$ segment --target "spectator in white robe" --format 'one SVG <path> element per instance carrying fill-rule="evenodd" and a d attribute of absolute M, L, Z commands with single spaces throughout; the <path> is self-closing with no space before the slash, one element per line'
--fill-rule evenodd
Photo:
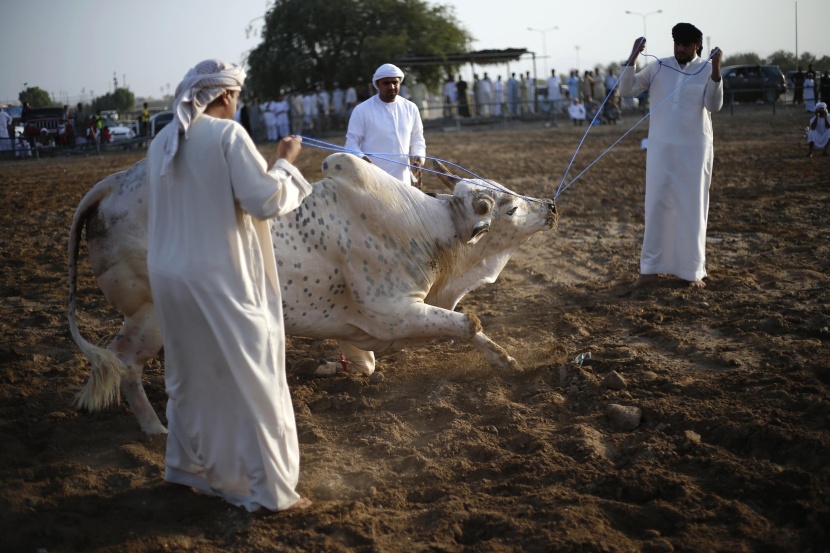
<path fill-rule="evenodd" d="M 345 99 L 346 109 L 347 115 L 350 115 L 352 111 L 356 106 L 358 102 L 358 95 L 356 87 L 352 84 L 350 84 L 346 91 L 345 95 Z"/>
<path fill-rule="evenodd" d="M 606 94 L 610 94 L 610 98 L 618 97 L 619 93 L 617 89 L 617 79 L 614 75 L 612 70 L 609 69 L 605 78 L 605 82 Z"/>
<path fill-rule="evenodd" d="M 487 72 L 485 72 L 480 82 L 481 92 L 480 96 L 484 115 L 493 115 L 493 91 L 492 82 Z"/>
<path fill-rule="evenodd" d="M 336 115 L 343 115 L 345 108 L 345 91 L 342 89 L 337 81 L 334 81 L 333 86 L 334 86 L 332 94 L 332 112 Z"/>
<path fill-rule="evenodd" d="M 163 336 L 168 429 L 165 480 L 220 497 L 249 511 L 279 510 L 311 504 L 295 492 L 299 474 L 299 451 L 295 419 L 284 366 L 285 341 L 279 281 L 268 219 L 294 210 L 312 189 L 293 164 L 300 151 L 300 138 L 287 138 L 278 145 L 277 160 L 271 170 L 242 126 L 231 121 L 246 74 L 240 66 L 208 59 L 192 68 L 177 87 L 173 121 L 153 140 L 148 151 L 149 213 L 147 269 Z"/>
<path fill-rule="evenodd" d="M 527 108 L 530 113 L 535 113 L 536 89 L 536 79 L 530 75 L 530 71 L 526 71 L 526 77 L 527 89 L 525 101 L 527 102 Z"/>
<path fill-rule="evenodd" d="M 803 96 L 806 113 L 813 113 L 815 109 L 817 97 L 817 91 L 815 78 L 815 74 L 808 70 L 803 86 Z"/>
<path fill-rule="evenodd" d="M 263 116 L 266 129 L 267 139 L 270 142 L 275 142 L 278 138 L 278 131 L 276 111 L 276 106 L 277 102 L 272 98 L 269 98 L 263 105 Z"/>
<path fill-rule="evenodd" d="M 9 114 L 0 107 L 0 151 L 7 151 L 12 149 L 12 143 L 13 137 L 10 138 L 9 133 L 9 127 L 11 126 L 13 119 Z M 14 129 L 12 127 L 12 134 L 14 133 Z"/>
<path fill-rule="evenodd" d="M 574 98 L 568 108 L 569 117 L 572 121 L 574 126 L 582 126 L 586 118 L 586 111 L 585 107 L 581 102 L 579 98 Z"/>
<path fill-rule="evenodd" d="M 334 87 L 332 94 L 332 123 L 335 128 L 339 130 L 345 119 L 345 112 L 346 108 L 345 101 L 345 90 L 339 86 L 339 82 L 336 81 L 333 83 Z"/>
<path fill-rule="evenodd" d="M 319 126 L 318 121 L 319 111 L 318 107 L 316 90 L 309 90 L 303 95 L 304 114 L 303 123 L 304 132 L 312 136 L 316 134 Z"/>
<path fill-rule="evenodd" d="M 428 94 L 428 90 L 425 84 L 421 82 L 417 82 L 412 86 L 411 97 L 411 101 L 417 108 L 420 114 L 424 117 L 426 107 L 426 102 Z"/>
<path fill-rule="evenodd" d="M 280 94 L 277 99 L 274 105 L 274 113 L 276 118 L 277 136 L 277 140 L 281 139 L 290 135 L 290 106 L 285 94 Z"/>
<path fill-rule="evenodd" d="M 507 88 L 508 110 L 510 114 L 517 115 L 519 111 L 518 107 L 520 99 L 519 92 L 519 82 L 516 78 L 515 71 L 507 81 Z"/>
<path fill-rule="evenodd" d="M 419 167 L 423 165 L 426 147 L 423 132 L 423 125 L 418 108 L 414 103 L 399 96 L 398 91 L 404 76 L 403 72 L 393 64 L 385 64 L 380 66 L 374 75 L 372 81 L 378 93 L 355 107 L 350 117 L 346 139 L 345 148 L 369 161 L 394 177 L 408 184 L 418 183 L 418 172 L 411 171 L 409 165 Z M 364 154 L 386 154 L 369 158 Z"/>
<path fill-rule="evenodd" d="M 443 117 L 452 117 L 454 113 L 454 107 L 457 101 L 457 93 L 456 84 L 453 76 L 449 75 L 448 79 L 443 86 L 443 102 L 444 100 L 443 113 Z"/>
<path fill-rule="evenodd" d="M 813 157 L 813 149 L 822 149 L 822 156 L 828 156 L 828 145 L 830 145 L 830 120 L 828 117 L 827 103 L 823 102 L 819 102 L 816 106 L 815 114 L 811 119 L 808 125 L 808 137 L 809 146 L 808 157 Z"/>
<path fill-rule="evenodd" d="M 501 79 L 501 75 L 499 75 L 493 83 L 493 94 L 492 115 L 497 116 L 501 116 L 505 99 L 504 96 L 504 84 Z"/>
<path fill-rule="evenodd" d="M 550 102 L 552 102 L 553 108 L 557 112 L 561 110 L 562 99 L 561 84 L 560 78 L 556 74 L 555 68 L 551 70 L 551 75 L 547 80 L 547 97 Z"/>
<path fill-rule="evenodd" d="M 296 135 L 302 135 L 304 128 L 305 104 L 303 95 L 296 90 L 290 99 L 290 117 L 292 133 Z"/>
<path fill-rule="evenodd" d="M 632 286 L 639 287 L 657 280 L 660 274 L 672 274 L 686 281 L 693 287 L 705 287 L 703 279 L 707 277 L 705 251 L 710 188 L 713 162 L 713 135 L 711 113 L 719 111 L 723 103 L 723 85 L 721 75 L 721 51 L 717 47 L 713 50 L 710 63 L 699 58 L 702 47 L 702 32 L 689 23 L 679 23 L 672 29 L 674 55 L 649 64 L 635 75 L 636 59 L 646 46 L 643 36 L 637 40 L 619 81 L 620 93 L 625 96 L 636 95 L 648 90 L 654 110 L 650 119 L 646 167 L 645 204 L 645 229 L 640 262 L 640 276 Z"/>

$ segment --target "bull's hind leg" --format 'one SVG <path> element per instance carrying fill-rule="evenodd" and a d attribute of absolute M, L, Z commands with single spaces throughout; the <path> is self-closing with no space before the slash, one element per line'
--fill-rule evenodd
<path fill-rule="evenodd" d="M 337 340 L 341 353 L 346 361 L 345 372 L 354 372 L 365 375 L 371 375 L 375 369 L 375 357 L 373 352 L 360 349 L 345 341 Z M 344 371 L 342 361 L 338 362 L 327 361 L 323 359 L 305 359 L 294 365 L 291 369 L 292 374 L 305 377 L 318 376 L 331 376 Z"/>
<path fill-rule="evenodd" d="M 152 358 L 161 350 L 163 343 L 159 325 L 153 304 L 146 304 L 136 312 L 126 318 L 120 332 L 109 347 L 126 366 L 126 373 L 121 381 L 121 389 L 141 428 L 146 434 L 158 434 L 167 433 L 146 395 L 141 378 L 145 363 Z"/>

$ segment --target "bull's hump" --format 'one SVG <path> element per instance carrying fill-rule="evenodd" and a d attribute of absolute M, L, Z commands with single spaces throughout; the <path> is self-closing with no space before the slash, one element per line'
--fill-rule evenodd
<path fill-rule="evenodd" d="M 364 160 L 352 154 L 344 153 L 335 153 L 326 158 L 322 165 L 322 172 L 325 178 L 333 181 L 336 185 L 355 190 L 366 190 L 377 196 L 376 200 L 381 199 L 387 194 L 399 189 L 401 183 L 375 165 Z"/>
<path fill-rule="evenodd" d="M 322 172 L 325 177 L 337 181 L 343 181 L 358 182 L 364 180 L 365 171 L 362 170 L 361 164 L 367 163 L 354 155 L 345 153 L 336 153 L 327 157 L 322 164 Z"/>

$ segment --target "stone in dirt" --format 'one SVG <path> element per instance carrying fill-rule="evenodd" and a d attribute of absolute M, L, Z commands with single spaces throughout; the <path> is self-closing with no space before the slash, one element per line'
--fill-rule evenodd
<path fill-rule="evenodd" d="M 613 429 L 619 431 L 629 431 L 638 427 L 641 421 L 642 416 L 642 412 L 640 408 L 631 406 L 625 406 L 617 404 L 609 404 L 606 409 L 606 415 Z"/>

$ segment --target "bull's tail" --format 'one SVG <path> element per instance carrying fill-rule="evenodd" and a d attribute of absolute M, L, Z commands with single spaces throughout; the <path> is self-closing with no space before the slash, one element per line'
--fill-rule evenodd
<path fill-rule="evenodd" d="M 69 294 L 68 316 L 71 335 L 75 343 L 91 363 L 91 372 L 89 380 L 84 387 L 76 396 L 74 402 L 79 408 L 95 411 L 109 406 L 114 403 L 120 403 L 120 389 L 121 379 L 127 370 L 114 352 L 91 344 L 81 334 L 78 328 L 76 313 L 77 264 L 83 229 L 88 219 L 108 192 L 107 180 L 97 185 L 87 193 L 80 203 L 74 215 L 70 231 L 68 252 Z"/>

